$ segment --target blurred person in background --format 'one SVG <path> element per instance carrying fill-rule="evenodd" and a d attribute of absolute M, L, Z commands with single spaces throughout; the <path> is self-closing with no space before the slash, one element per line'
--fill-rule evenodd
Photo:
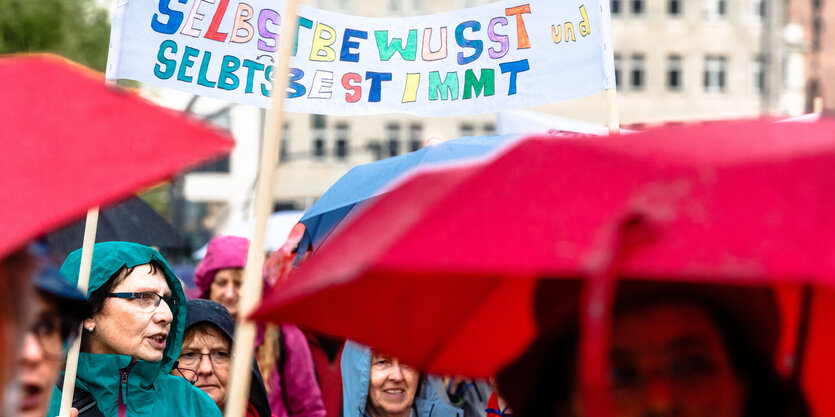
<path fill-rule="evenodd" d="M 808 408 L 798 387 L 779 376 L 774 364 L 779 335 L 779 313 L 773 291 L 767 288 L 629 281 L 619 283 L 613 312 L 610 353 L 611 361 L 611 404 L 614 417 L 664 416 L 714 417 L 807 417 Z M 521 357 L 500 372 L 498 382 L 516 416 L 537 416 L 584 417 L 584 404 L 578 388 L 580 377 L 577 365 L 579 335 L 577 297 L 558 290 L 561 280 L 542 280 L 536 290 L 536 306 L 541 335 Z M 548 312 L 572 302 L 569 298 L 574 300 L 573 312 L 559 317 Z"/>
<path fill-rule="evenodd" d="M 76 336 L 79 325 L 83 319 L 89 316 L 92 310 L 85 296 L 74 286 L 61 276 L 55 267 L 46 267 L 37 274 L 33 282 L 38 294 L 34 303 L 35 319 L 23 339 L 23 346 L 19 361 L 17 379 L 20 389 L 19 410 L 16 415 L 23 417 L 44 417 L 49 407 L 50 399 L 64 363 L 64 347 Z"/>
<path fill-rule="evenodd" d="M 19 250 L 0 259 L 0 404 L 3 408 L 3 415 L 11 416 L 17 413 L 19 389 L 17 385 L 12 383 L 12 378 L 15 372 L 25 332 L 33 314 L 31 306 L 34 297 L 31 282 L 31 275 L 35 269 L 35 262 L 26 250 Z"/>
<path fill-rule="evenodd" d="M 442 377 L 430 377 L 429 380 L 443 401 L 464 411 L 464 417 L 483 417 L 486 415 L 488 402 L 492 391 L 490 384 L 486 381 L 476 380 L 458 376 L 446 376 Z"/>
<path fill-rule="evenodd" d="M 282 324 L 278 326 L 259 327 L 255 343 L 257 362 L 266 387 L 272 412 L 276 417 L 324 417 L 326 413 L 316 376 L 310 349 L 305 336 L 295 325 Z M 241 285 L 249 244 L 249 239 L 233 236 L 217 236 L 208 243 L 206 255 L 195 269 L 195 284 L 200 292 L 200 298 L 209 299 L 224 306 L 234 318 L 238 318 Z M 271 290 L 264 279 L 265 292 Z"/>

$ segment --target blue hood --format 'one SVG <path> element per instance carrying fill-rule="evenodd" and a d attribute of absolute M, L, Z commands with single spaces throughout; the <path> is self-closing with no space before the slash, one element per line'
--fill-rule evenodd
<path fill-rule="evenodd" d="M 370 379 L 370 366 L 371 354 L 370 349 L 355 343 L 351 341 L 347 341 L 342 354 L 341 363 L 341 368 L 343 392 L 343 417 L 359 417 L 365 415 L 365 409 Z"/>
<path fill-rule="evenodd" d="M 368 415 L 365 411 L 370 380 L 371 350 L 350 340 L 346 342 L 342 355 L 341 364 L 343 395 L 343 417 L 364 417 Z M 463 411 L 448 404 L 444 403 L 431 384 L 423 380 L 415 399 L 413 407 L 418 417 L 459 417 L 463 416 Z"/>

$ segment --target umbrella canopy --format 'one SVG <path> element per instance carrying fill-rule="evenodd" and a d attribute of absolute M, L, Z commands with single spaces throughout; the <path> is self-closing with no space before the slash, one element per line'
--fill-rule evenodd
<path fill-rule="evenodd" d="M 5 158 L 0 167 L 0 193 L 4 200 L 0 210 L 0 230 L 4 231 L 0 245 L 1 258 L 38 235 L 80 217 L 92 206 L 112 203 L 129 195 L 137 189 L 164 180 L 179 171 L 229 152 L 234 144 L 228 136 L 201 122 L 189 119 L 176 112 L 153 105 L 132 92 L 105 86 L 103 76 L 61 58 L 45 55 L 22 55 L 0 58 L 0 132 L 0 154 Z"/>
<path fill-rule="evenodd" d="M 159 248 L 177 248 L 183 246 L 183 239 L 170 223 L 139 197 L 133 196 L 127 200 L 101 210 L 96 235 L 96 242 L 115 241 L 127 241 Z M 48 234 L 46 240 L 51 250 L 62 259 L 71 252 L 79 248 L 83 240 L 85 221 L 80 220 Z"/>
<path fill-rule="evenodd" d="M 624 137 L 568 140 L 531 136 L 485 162 L 421 172 L 406 180 L 341 227 L 318 252 L 265 301 L 255 318 L 287 321 L 330 334 L 357 339 L 431 372 L 490 376 L 525 349 L 536 335 L 532 301 L 537 278 L 579 278 L 599 275 L 618 255 L 618 242 L 633 224 L 644 224 L 651 238 L 619 262 L 618 275 L 652 280 L 700 282 L 741 285 L 765 285 L 775 282 L 807 282 L 823 288 L 833 288 L 835 273 L 835 219 L 829 214 L 835 205 L 835 177 L 830 169 L 835 163 L 835 122 L 828 120 L 802 124 L 747 121 L 668 127 Z M 496 329 L 500 329 L 501 343 L 483 343 Z"/>
<path fill-rule="evenodd" d="M 517 136 L 511 135 L 464 137 L 429 145 L 416 151 L 354 167 L 329 188 L 304 214 L 300 220 L 305 226 L 305 231 L 298 250 L 303 252 L 310 248 L 318 248 L 330 233 L 357 204 L 370 199 L 385 192 L 385 186 L 397 178 L 416 168 L 457 160 L 479 157 L 488 153 L 500 145 L 509 142 Z"/>

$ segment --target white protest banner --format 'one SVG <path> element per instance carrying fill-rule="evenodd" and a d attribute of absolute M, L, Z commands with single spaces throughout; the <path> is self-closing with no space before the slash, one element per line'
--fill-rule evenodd
<path fill-rule="evenodd" d="M 608 0 L 511 0 L 440 14 L 401 18 L 368 18 L 338 14 L 306 7 L 300 7 L 285 107 L 286 111 L 335 115 L 353 115 L 398 112 L 429 116 L 463 115 L 529 107 L 586 96 L 615 86 Z M 238 103 L 268 107 L 274 73 L 273 56 L 277 46 L 283 0 L 129 0 L 121 2 L 114 17 L 108 64 L 107 79 L 126 78 Z"/>

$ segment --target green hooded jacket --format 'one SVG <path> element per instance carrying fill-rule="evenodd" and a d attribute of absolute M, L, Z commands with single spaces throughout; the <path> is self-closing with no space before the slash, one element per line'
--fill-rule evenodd
<path fill-rule="evenodd" d="M 209 396 L 182 377 L 169 374 L 181 350 L 186 318 L 186 299 L 180 283 L 163 257 L 154 249 L 138 244 L 123 242 L 104 242 L 95 245 L 87 297 L 107 282 L 111 276 L 123 267 L 132 267 L 155 261 L 161 266 L 173 296 L 179 300 L 179 308 L 172 312 L 174 317 L 170 327 L 168 339 L 161 362 L 149 362 L 138 359 L 131 368 L 132 357 L 123 355 L 81 353 L 78 365 L 76 386 L 90 392 L 96 400 L 98 409 L 106 416 L 119 417 L 120 393 L 126 407 L 126 416 L 222 416 L 221 412 Z M 61 272 L 72 284 L 77 284 L 81 254 L 81 250 L 77 250 L 68 256 L 61 268 Z M 48 416 L 57 416 L 60 407 L 61 393 L 56 386 Z"/>

